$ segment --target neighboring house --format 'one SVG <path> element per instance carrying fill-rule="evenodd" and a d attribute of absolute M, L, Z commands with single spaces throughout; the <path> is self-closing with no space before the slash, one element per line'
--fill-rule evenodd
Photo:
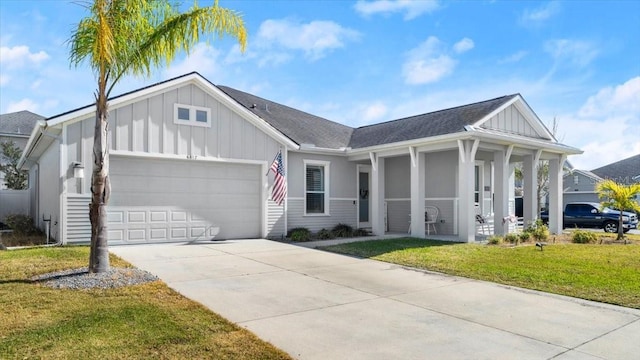
<path fill-rule="evenodd" d="M 110 243 L 141 243 L 208 239 L 219 231 L 217 239 L 279 237 L 298 226 L 315 231 L 341 223 L 368 228 L 375 234 L 410 231 L 413 236 L 425 237 L 424 206 L 435 206 L 440 210 L 436 231 L 459 241 L 476 241 L 476 210 L 502 220 L 513 213 L 513 163 L 524 162 L 526 194 L 536 194 L 536 165 L 541 158 L 551 161 L 551 230 L 561 231 L 562 201 L 562 167 L 567 155 L 578 154 L 581 150 L 558 143 L 520 95 L 511 95 L 454 108 L 358 128 L 349 127 L 228 87 L 216 86 L 195 72 L 110 99 L 109 125 L 111 197 L 107 210 Z M 90 226 L 88 218 L 95 104 L 51 117 L 32 133 L 20 164 L 30 171 L 32 190 L 39 200 L 33 218 L 51 218 L 52 234 L 65 243 L 90 241 Z M 287 197 L 280 207 L 270 199 L 273 174 L 266 175 L 275 156 L 281 150 L 288 187 Z M 524 197 L 524 220 L 536 218 L 535 195 Z M 74 169 L 84 166 L 86 176 L 74 178 Z M 504 233 L 506 226 L 497 220 L 496 233 Z"/>
<path fill-rule="evenodd" d="M 595 189 L 597 183 L 606 179 L 610 179 L 622 184 L 628 185 L 634 183 L 640 183 L 640 154 L 609 164 L 590 171 L 579 170 L 575 169 L 564 177 L 564 204 L 575 201 L 596 202 L 601 202 Z"/>
<path fill-rule="evenodd" d="M 0 114 L 0 142 L 14 142 L 19 149 L 24 149 L 31 134 L 35 126 L 38 121 L 44 120 L 44 117 L 28 111 L 22 111 L 4 114 Z M 6 189 L 6 185 L 4 181 L 4 174 L 0 171 L 0 189 Z M 4 156 L 0 152 L 0 162 L 6 163 Z"/>

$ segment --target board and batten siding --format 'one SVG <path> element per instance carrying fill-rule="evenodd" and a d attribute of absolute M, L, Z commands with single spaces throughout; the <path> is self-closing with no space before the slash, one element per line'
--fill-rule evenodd
<path fill-rule="evenodd" d="M 109 150 L 125 153 L 180 157 L 194 156 L 199 158 L 218 159 L 224 161 L 247 160 L 271 162 L 282 145 L 195 84 L 187 84 L 139 100 L 133 103 L 110 109 L 109 118 Z M 86 176 L 81 183 L 69 176 L 65 178 L 67 191 L 71 193 L 89 193 L 92 161 L 93 132 L 96 118 L 92 115 L 83 120 L 66 125 L 67 153 L 65 168 L 73 171 L 72 164 L 75 160 L 84 164 Z M 174 107 L 176 103 L 211 109 L 211 127 L 190 126 L 174 123 Z"/>
<path fill-rule="evenodd" d="M 487 129 L 494 130 L 536 138 L 542 138 L 526 119 L 514 105 L 511 105 L 506 108 L 482 124 L 481 127 Z"/>
<path fill-rule="evenodd" d="M 208 160 L 234 163 L 243 161 L 260 162 L 269 165 L 279 150 L 283 147 L 280 143 L 246 119 L 233 109 L 226 106 L 217 97 L 194 83 L 189 83 L 163 91 L 151 94 L 133 102 L 110 108 L 108 141 L 110 151 L 122 155 L 145 155 L 160 158 L 164 157 L 176 159 L 194 157 L 200 160 Z M 82 119 L 64 124 L 65 156 L 62 166 L 65 193 L 69 195 L 75 194 L 86 195 L 90 193 L 91 172 L 93 165 L 92 152 L 95 122 L 95 115 L 91 114 Z M 192 126 L 174 123 L 174 104 L 194 106 L 210 109 L 211 127 Z M 266 208 L 267 234 L 284 233 L 284 215 L 282 211 L 275 210 L 267 203 Z M 87 217 L 85 224 L 79 219 L 66 226 L 71 242 L 81 238 L 85 233 L 78 229 L 90 227 Z M 85 169 L 84 179 L 73 178 L 73 162 L 81 162 Z M 81 205 L 75 203 L 69 196 L 65 205 L 65 211 L 75 212 Z M 57 174 L 45 174 L 41 168 L 41 179 L 60 178 Z M 272 186 L 273 176 L 269 176 L 268 185 Z M 58 162 L 54 167 L 58 170 Z"/>

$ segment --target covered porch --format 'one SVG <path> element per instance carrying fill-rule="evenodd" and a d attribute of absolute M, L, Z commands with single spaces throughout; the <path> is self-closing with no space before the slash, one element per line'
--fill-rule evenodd
<path fill-rule="evenodd" d="M 562 229 L 562 187 L 563 165 L 568 154 L 575 153 L 575 149 L 554 142 L 514 135 L 469 129 L 466 133 L 460 133 L 438 140 L 430 139 L 400 147 L 396 146 L 351 156 L 359 165 L 359 172 L 364 168 L 369 179 L 368 185 L 370 216 L 370 225 L 374 235 L 395 234 L 407 234 L 413 237 L 432 238 L 463 242 L 475 242 L 493 234 L 502 235 L 516 231 L 515 196 L 515 164 L 521 162 L 523 175 L 523 221 L 525 225 L 538 219 L 537 173 L 540 160 L 549 161 L 549 228 L 552 233 L 560 233 Z M 426 216 L 426 211 L 436 209 L 437 215 Z M 487 224 L 480 224 L 479 219 L 487 220 Z M 360 175 L 359 187 L 364 186 Z"/>

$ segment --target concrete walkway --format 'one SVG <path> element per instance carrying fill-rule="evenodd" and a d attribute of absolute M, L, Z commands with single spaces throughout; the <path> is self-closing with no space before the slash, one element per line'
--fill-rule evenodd
<path fill-rule="evenodd" d="M 413 270 L 390 264 L 333 254 L 308 248 L 265 240 L 235 240 L 186 244 L 112 246 L 111 251 L 135 265 L 158 276 L 172 288 L 254 333 L 299 359 L 615 359 L 638 359 L 640 352 L 640 311 L 439 274 Z"/>

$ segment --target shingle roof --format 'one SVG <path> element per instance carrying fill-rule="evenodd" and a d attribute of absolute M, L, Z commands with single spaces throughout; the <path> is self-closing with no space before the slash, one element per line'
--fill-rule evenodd
<path fill-rule="evenodd" d="M 9 134 L 29 136 L 38 120 L 43 120 L 44 117 L 28 111 L 19 111 L 0 115 L 0 134 Z"/>
<path fill-rule="evenodd" d="M 222 91 L 253 113 L 264 120 L 283 134 L 298 144 L 312 144 L 318 147 L 336 149 L 348 146 L 353 129 L 347 126 L 277 103 L 225 86 L 216 86 Z"/>
<path fill-rule="evenodd" d="M 620 183 L 628 184 L 640 181 L 639 179 L 634 180 L 632 179 L 640 174 L 640 154 L 609 164 L 593 170 L 591 171 L 602 178 L 613 180 Z"/>
<path fill-rule="evenodd" d="M 465 131 L 464 127 L 478 121 L 518 95 L 509 95 L 494 99 L 424 114 L 358 128 L 354 130 L 349 146 L 353 148 L 359 148 L 441 135 Z"/>

